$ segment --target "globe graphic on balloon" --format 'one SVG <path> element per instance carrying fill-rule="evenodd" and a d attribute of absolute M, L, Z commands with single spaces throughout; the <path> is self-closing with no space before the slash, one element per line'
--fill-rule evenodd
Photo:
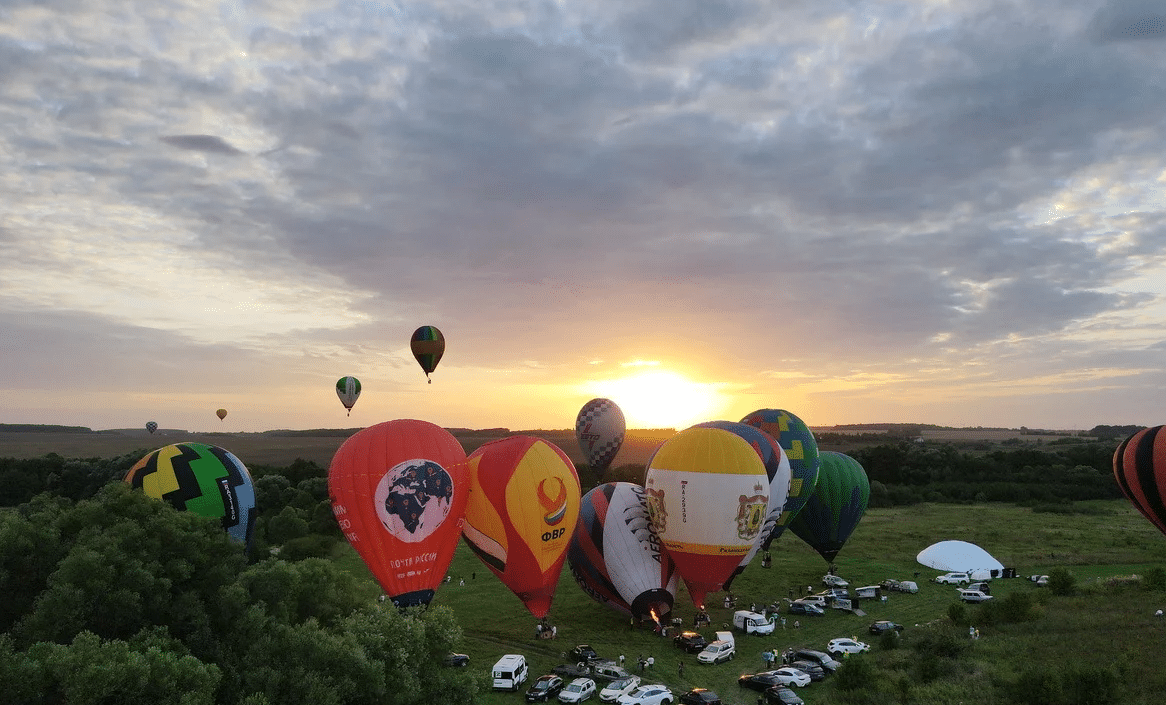
<path fill-rule="evenodd" d="M 388 471 L 377 484 L 374 499 L 377 513 L 386 530 L 401 540 L 409 543 L 420 542 L 432 534 L 442 523 L 448 515 L 453 501 L 453 482 L 447 471 L 440 465 L 432 461 L 421 459 L 414 459 L 400 463 Z"/>

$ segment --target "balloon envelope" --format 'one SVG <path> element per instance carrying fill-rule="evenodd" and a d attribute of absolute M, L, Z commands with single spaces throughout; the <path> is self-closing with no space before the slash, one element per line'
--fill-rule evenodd
<path fill-rule="evenodd" d="M 609 399 L 597 398 L 589 401 L 582 407 L 577 416 L 575 430 L 580 449 L 590 469 L 602 471 L 607 468 L 618 453 L 625 436 L 626 427 L 624 415 L 618 406 Z"/>
<path fill-rule="evenodd" d="M 1113 471 L 1119 488 L 1136 509 L 1166 534 L 1166 504 L 1163 499 L 1166 488 L 1166 426 L 1155 426 L 1134 433 L 1116 449 L 1113 459 Z"/>
<path fill-rule="evenodd" d="M 428 605 L 445 574 L 457 548 L 469 492 L 464 449 L 447 430 L 425 421 L 404 419 L 385 422 L 363 429 L 346 440 L 336 452 L 329 467 L 328 483 L 333 512 L 346 538 L 362 558 L 393 603 L 399 607 Z"/>
<path fill-rule="evenodd" d="M 127 471 L 124 480 L 132 486 L 144 491 L 148 496 L 164 500 L 180 511 L 189 511 L 202 516 L 221 518 L 223 527 L 232 538 L 250 546 L 256 517 L 254 484 L 248 470 L 237 457 L 220 447 L 198 443 L 180 443 L 166 446 L 149 453 Z"/>
<path fill-rule="evenodd" d="M 769 483 L 765 468 L 757 452 L 741 437 L 723 429 L 693 427 L 680 432 L 663 443 L 651 459 L 645 478 L 645 490 L 654 529 L 672 558 L 697 607 L 703 608 L 706 593 L 720 589 L 759 538 L 768 505 Z"/>
<path fill-rule="evenodd" d="M 771 531 L 762 538 L 761 548 L 768 550 L 773 540 L 779 538 L 804 505 L 816 487 L 820 463 L 818 446 L 811 430 L 801 419 L 792 413 L 781 409 L 760 409 L 743 417 L 742 422 L 765 431 L 778 441 L 790 464 L 791 478 L 789 490 L 783 509 Z"/>
<path fill-rule="evenodd" d="M 628 482 L 610 482 L 595 487 L 582 497 L 578 521 L 569 545 L 567 559 L 571 574 L 586 594 L 607 607 L 640 619 L 651 618 L 662 620 L 672 611 L 675 598 L 677 579 L 674 565 L 651 527 L 648 507 L 643 488 Z"/>
<path fill-rule="evenodd" d="M 760 542 L 773 531 L 777 521 L 782 512 L 789 490 L 791 479 L 791 471 L 790 464 L 778 442 L 769 434 L 755 427 L 746 424 L 727 421 L 712 421 L 698 424 L 696 428 L 717 428 L 731 432 L 745 440 L 757 453 L 765 468 L 769 484 L 769 495 L 764 520 L 758 540 L 744 557 L 725 584 L 724 589 L 729 591 L 733 579 L 741 574 L 754 557 L 761 546 Z"/>
<path fill-rule="evenodd" d="M 350 412 L 360 395 L 361 391 L 361 384 L 355 377 L 347 376 L 339 379 L 336 384 L 336 392 L 340 400 L 346 409 Z"/>
<path fill-rule="evenodd" d="M 568 456 L 555 445 L 531 436 L 512 436 L 482 445 L 468 457 L 468 464 L 471 489 L 463 535 L 467 544 L 537 618 L 544 618 L 549 611 L 570 540 L 578 518 L 581 497 L 578 476 Z"/>
<path fill-rule="evenodd" d="M 821 460 L 817 485 L 807 502 L 789 526 L 790 530 L 813 548 L 827 561 L 833 561 L 865 513 L 869 499 L 870 489 L 868 478 L 863 468 L 856 460 L 844 454 L 830 451 L 824 451 L 819 454 Z"/>
<path fill-rule="evenodd" d="M 980 546 L 960 540 L 946 540 L 931 545 L 919 552 L 916 559 L 922 565 L 946 572 L 966 572 L 975 580 L 992 578 L 992 571 L 1002 571 L 1005 567 Z"/>
<path fill-rule="evenodd" d="M 154 434 L 158 427 L 157 423 L 153 421 L 148 421 L 145 426 L 149 433 Z"/>
<path fill-rule="evenodd" d="M 216 411 L 217 416 L 221 421 L 225 418 L 228 413 L 226 409 L 221 408 Z"/>
<path fill-rule="evenodd" d="M 410 344 L 411 352 L 428 377 L 435 369 L 444 353 L 445 345 L 445 340 L 440 330 L 433 326 L 421 326 L 412 333 Z"/>

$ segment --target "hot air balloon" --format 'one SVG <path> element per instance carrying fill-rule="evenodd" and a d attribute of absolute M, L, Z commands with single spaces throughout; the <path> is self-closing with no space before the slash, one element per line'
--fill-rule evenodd
<path fill-rule="evenodd" d="M 779 537 L 804 505 L 814 490 L 818 479 L 819 465 L 819 450 L 811 430 L 802 420 L 791 412 L 779 409 L 762 409 L 749 413 L 741 422 L 761 429 L 776 439 L 789 461 L 791 472 L 789 492 L 782 511 L 772 530 L 763 537 L 760 545 L 763 550 L 768 550 L 772 542 Z"/>
<path fill-rule="evenodd" d="M 351 410 L 359 397 L 361 392 L 361 384 L 355 377 L 347 376 L 339 379 L 336 384 L 336 392 L 340 400 L 350 415 Z"/>
<path fill-rule="evenodd" d="M 145 427 L 150 434 L 155 433 L 159 425 L 154 421 L 148 421 L 145 426 Z"/>
<path fill-rule="evenodd" d="M 328 483 L 333 512 L 345 536 L 364 561 L 394 605 L 402 608 L 429 604 L 453 559 L 462 527 L 469 488 L 463 447 L 448 431 L 429 422 L 405 419 L 385 422 L 364 429 L 349 437 L 336 452 L 329 467 Z"/>
<path fill-rule="evenodd" d="M 586 402 L 578 413 L 575 426 L 576 436 L 582 453 L 591 469 L 601 472 L 609 467 L 621 447 L 625 434 L 625 419 L 621 410 L 612 400 L 597 398 Z"/>
<path fill-rule="evenodd" d="M 580 487 L 576 470 L 567 455 L 555 445 L 534 437 L 517 435 L 484 444 L 469 456 L 468 463 L 471 489 L 463 535 L 470 548 L 525 605 L 536 618 L 544 619 L 549 611 L 570 540 L 577 522 L 580 505 Z"/>
<path fill-rule="evenodd" d="M 653 528 L 664 544 L 697 607 L 703 609 L 706 593 L 720 590 L 759 538 L 768 507 L 769 480 L 759 455 L 750 444 L 737 435 L 721 429 L 692 427 L 680 432 L 667 440 L 657 449 L 646 471 L 645 488 Z"/>
<path fill-rule="evenodd" d="M 189 511 L 202 516 L 221 518 L 222 524 L 229 535 L 249 548 L 256 518 L 254 485 L 251 476 L 241 461 L 231 453 L 220 447 L 198 443 L 180 443 L 163 447 L 148 454 L 127 471 L 124 480 L 132 486 L 143 490 L 148 496 L 164 500 L 180 511 Z"/>
<path fill-rule="evenodd" d="M 657 621 L 664 620 L 673 608 L 677 583 L 675 567 L 650 525 L 650 518 L 643 488 L 628 482 L 611 482 L 597 486 L 582 497 L 578 520 L 568 548 L 567 559 L 570 572 L 585 593 L 602 604 L 621 613 L 641 619 L 653 618 Z"/>
<path fill-rule="evenodd" d="M 1136 432 L 1120 444 L 1113 457 L 1113 469 L 1116 481 L 1123 493 L 1136 509 L 1148 519 L 1162 532 L 1166 534 L 1166 504 L 1163 499 L 1166 485 L 1166 426 L 1156 426 Z"/>
<path fill-rule="evenodd" d="M 790 530 L 813 548 L 828 562 L 832 562 L 860 521 L 866 510 L 870 493 L 870 485 L 864 469 L 856 460 L 845 454 L 824 450 L 820 455 L 820 466 L 817 486 L 801 510 L 789 526 Z"/>
<path fill-rule="evenodd" d="M 426 374 L 428 382 L 432 383 L 429 374 L 433 372 L 438 364 L 444 352 L 445 346 L 445 340 L 440 330 L 433 326 L 421 326 L 412 333 L 410 344 L 412 353 Z"/>
<path fill-rule="evenodd" d="M 791 481 L 791 471 L 790 464 L 777 440 L 768 433 L 750 425 L 726 421 L 712 421 L 698 424 L 697 428 L 717 428 L 734 433 L 750 444 L 758 454 L 764 466 L 769 479 L 768 488 L 769 497 L 763 524 L 758 540 L 745 556 L 724 585 L 725 591 L 730 590 L 733 579 L 741 574 L 757 553 L 761 540 L 772 533 L 785 504 Z"/>
<path fill-rule="evenodd" d="M 217 417 L 222 421 L 226 417 L 227 413 L 228 413 L 226 409 L 221 408 L 216 411 Z"/>

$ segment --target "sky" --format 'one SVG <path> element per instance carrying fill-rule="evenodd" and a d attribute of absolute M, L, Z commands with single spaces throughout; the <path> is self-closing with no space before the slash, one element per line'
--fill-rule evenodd
<path fill-rule="evenodd" d="M 579 407 L 595 396 L 616 400 L 632 428 L 681 427 L 770 407 L 791 410 L 812 426 L 872 422 L 1069 429 L 1166 422 L 1166 11 L 1160 0 L 802 0 L 414 0 L 143 1 L 0 0 L 0 422 L 124 428 L 154 420 L 165 428 L 242 431 L 351 427 L 415 417 L 450 427 L 573 428 Z M 448 344 L 430 385 L 410 353 L 409 336 L 421 324 L 439 327 Z M 363 394 L 347 417 L 333 387 L 343 374 L 360 378 Z"/>

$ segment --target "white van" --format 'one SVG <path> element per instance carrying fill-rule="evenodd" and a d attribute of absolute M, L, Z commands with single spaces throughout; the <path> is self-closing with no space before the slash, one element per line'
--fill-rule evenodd
<path fill-rule="evenodd" d="M 733 627 L 743 630 L 746 634 L 767 635 L 773 633 L 775 624 L 772 619 L 767 619 L 761 614 L 745 610 L 739 610 L 734 613 L 733 620 Z"/>
<path fill-rule="evenodd" d="M 521 685 L 528 679 L 528 669 L 524 655 L 507 654 L 497 661 L 492 668 L 493 690 L 504 690 L 517 691 Z"/>

